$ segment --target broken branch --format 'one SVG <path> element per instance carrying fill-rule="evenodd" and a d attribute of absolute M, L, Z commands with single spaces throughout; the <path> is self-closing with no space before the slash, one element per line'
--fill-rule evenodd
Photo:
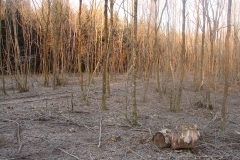
<path fill-rule="evenodd" d="M 76 159 L 80 160 L 80 158 L 72 154 L 71 154 L 64 150 L 60 148 L 58 148 L 59 150 L 71 156 L 72 157 L 76 158 Z"/>
<path fill-rule="evenodd" d="M 19 146 L 17 154 L 18 153 L 19 153 L 22 147 L 22 143 L 20 137 L 20 127 L 19 123 L 13 120 L 7 119 L 4 120 L 8 121 L 13 122 L 17 124 L 17 138 Z"/>

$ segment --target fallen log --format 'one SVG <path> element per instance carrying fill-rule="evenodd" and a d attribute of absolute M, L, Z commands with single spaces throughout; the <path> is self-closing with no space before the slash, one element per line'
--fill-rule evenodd
<path fill-rule="evenodd" d="M 172 132 L 172 131 L 168 129 L 164 129 L 158 132 L 153 136 L 152 140 L 155 145 L 159 148 L 161 149 L 163 148 L 182 149 L 187 149 L 194 148 L 199 140 L 200 134 L 197 130 L 197 129 L 196 125 L 182 125 L 181 131 L 177 132 Z"/>

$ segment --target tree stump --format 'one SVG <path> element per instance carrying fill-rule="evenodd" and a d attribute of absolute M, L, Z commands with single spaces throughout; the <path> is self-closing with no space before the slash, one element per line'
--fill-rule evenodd
<path fill-rule="evenodd" d="M 172 132 L 172 131 L 168 129 L 164 129 L 154 135 L 152 139 L 153 143 L 161 149 L 164 148 L 181 149 L 185 149 L 194 148 L 199 140 L 200 134 L 197 130 L 197 127 L 194 125 L 182 125 L 182 130 L 179 132 Z"/>

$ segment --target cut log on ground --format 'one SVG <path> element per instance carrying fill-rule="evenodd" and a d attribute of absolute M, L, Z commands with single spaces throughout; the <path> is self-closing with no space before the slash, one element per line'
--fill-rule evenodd
<path fill-rule="evenodd" d="M 153 137 L 152 139 L 153 143 L 159 147 L 160 149 L 163 148 L 170 148 L 171 146 L 171 139 L 172 131 L 168 129 L 165 129 L 161 130 L 162 131 L 156 133 Z"/>
<path fill-rule="evenodd" d="M 182 125 L 182 130 L 179 132 L 172 132 L 172 131 L 168 129 L 164 129 L 154 135 L 152 139 L 153 143 L 159 148 L 161 149 L 164 148 L 181 149 L 185 149 L 194 148 L 199 140 L 200 134 L 197 130 L 196 126 L 194 125 Z"/>

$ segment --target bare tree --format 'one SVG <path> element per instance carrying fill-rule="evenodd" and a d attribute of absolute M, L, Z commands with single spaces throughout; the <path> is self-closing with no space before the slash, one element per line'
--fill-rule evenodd
<path fill-rule="evenodd" d="M 207 73 L 208 82 L 206 94 L 207 107 L 209 108 L 209 106 L 211 103 L 211 92 L 210 92 L 212 80 L 213 64 L 215 48 L 214 44 L 216 37 L 218 29 L 219 22 L 219 18 L 220 18 L 222 12 L 220 4 L 220 2 L 217 2 L 217 6 L 215 14 L 214 11 L 213 7 L 210 0 L 209 2 L 208 2 L 206 2 L 206 10 L 207 20 L 209 28 L 210 36 L 210 56 L 208 56 L 207 71 L 206 69 Z M 213 18 L 211 18 L 210 17 L 208 6 L 210 5 L 212 12 L 211 14 L 213 14 Z M 212 19 L 213 22 L 211 22 L 211 19 Z"/>
<path fill-rule="evenodd" d="M 133 29 L 133 41 L 132 48 L 133 58 L 133 62 L 132 69 L 133 67 L 132 78 L 132 88 L 133 86 L 132 93 L 132 123 L 133 125 L 137 125 L 138 123 L 137 109 L 136 94 L 136 85 L 137 63 L 137 18 L 138 0 L 134 0 L 134 11 L 133 20 L 134 24 Z"/>
<path fill-rule="evenodd" d="M 84 91 L 83 83 L 83 79 L 82 64 L 82 42 L 81 37 L 82 29 L 81 25 L 82 26 L 81 20 L 82 12 L 82 0 L 79 0 L 79 6 L 78 21 L 78 66 L 79 78 L 80 86 L 82 97 L 83 100 L 87 101 L 87 98 Z"/>
<path fill-rule="evenodd" d="M 47 0 L 47 7 L 46 11 L 47 11 L 46 15 L 44 15 L 44 4 L 42 4 L 42 13 L 44 24 L 42 24 L 43 28 L 43 36 L 44 34 L 43 39 L 43 70 L 44 82 L 44 86 L 47 87 L 49 82 L 47 81 L 49 81 L 48 74 L 48 52 L 49 50 L 48 45 L 49 41 L 49 37 L 50 27 L 49 29 L 50 22 L 50 18 L 51 10 L 50 12 L 51 6 L 51 0 Z"/>
<path fill-rule="evenodd" d="M 177 90 L 172 92 L 170 103 L 170 108 L 172 111 L 179 112 L 180 110 L 180 105 L 182 93 L 183 87 L 184 70 L 185 61 L 184 59 L 186 50 L 185 35 L 185 22 L 186 16 L 185 18 L 186 6 L 186 0 L 182 0 L 182 6 L 183 4 L 182 13 L 182 39 L 181 50 L 179 64 L 179 83 L 175 89 L 175 85 L 174 86 L 174 90 L 176 89 Z"/>
<path fill-rule="evenodd" d="M 232 0 L 228 0 L 228 4 L 227 19 L 227 33 L 225 39 L 225 50 L 224 65 L 225 69 L 224 73 L 225 77 L 225 81 L 224 92 L 222 105 L 221 112 L 221 122 L 220 127 L 222 131 L 226 130 L 226 107 L 228 94 L 229 84 L 229 74 L 230 68 L 229 64 L 230 50 L 230 45 L 231 27 L 231 14 L 232 4 Z"/>
<path fill-rule="evenodd" d="M 4 75 L 5 75 L 4 71 L 5 72 L 3 63 L 4 59 L 3 61 L 2 45 L 2 7 L 3 9 L 2 4 L 2 0 L 0 0 L 0 66 L 1 70 L 0 70 L 2 77 L 2 91 L 4 95 L 6 95 L 5 84 L 5 80 Z"/>
<path fill-rule="evenodd" d="M 157 62 L 158 60 L 157 73 L 157 87 L 160 99 L 162 96 L 162 90 L 160 78 L 160 65 L 159 67 L 160 61 L 160 55 L 156 54 L 158 53 L 158 51 L 157 49 L 159 48 L 158 43 L 159 43 L 159 39 L 158 36 L 159 38 L 158 32 L 161 24 L 164 11 L 166 8 L 168 4 L 167 5 L 167 0 L 165 2 L 164 7 L 161 13 L 159 23 L 157 23 L 158 13 L 159 12 L 157 8 L 156 1 L 156 0 L 155 1 L 155 17 L 156 15 L 155 19 L 156 19 L 154 30 L 155 37 L 154 40 L 154 57 L 158 57 L 156 59 Z"/>
<path fill-rule="evenodd" d="M 185 61 L 184 59 L 186 51 L 186 47 L 185 49 L 186 44 L 185 41 L 186 41 L 185 36 L 185 29 L 186 21 L 185 23 L 186 16 L 185 11 L 186 13 L 186 1 L 188 0 L 182 0 L 183 7 L 182 12 L 182 45 L 180 59 L 179 64 L 180 62 L 180 84 L 178 90 L 178 92 L 176 100 L 176 107 L 175 111 L 178 112 L 180 111 L 180 104 L 181 98 L 183 87 L 184 70 L 184 65 Z"/>
<path fill-rule="evenodd" d="M 200 9 L 199 4 L 200 0 L 197 0 L 196 6 L 197 8 L 196 26 L 195 30 L 194 41 L 193 54 L 195 55 L 194 58 L 194 78 L 193 82 L 194 86 L 197 86 L 197 81 L 198 77 L 197 77 L 199 69 L 198 64 L 199 64 L 198 61 L 198 35 L 200 23 L 200 22 L 199 18 L 200 20 L 199 9 L 200 11 L 199 7 Z"/>
<path fill-rule="evenodd" d="M 53 7 L 52 11 L 53 11 L 51 22 L 52 21 L 53 40 L 52 38 L 53 44 L 53 83 L 53 89 L 54 89 L 61 83 L 59 77 L 59 59 L 61 38 L 62 34 L 61 32 L 62 26 L 63 6 L 62 2 L 58 0 L 54 0 L 52 8 Z"/>
<path fill-rule="evenodd" d="M 160 69 L 159 62 L 161 52 L 160 54 L 159 51 L 159 31 L 162 20 L 163 15 L 164 11 L 166 8 L 167 4 L 167 0 L 166 0 L 160 16 L 160 20 L 158 20 L 159 18 L 159 1 L 155 0 L 154 0 L 154 4 L 155 8 L 154 7 L 155 14 L 154 21 L 154 34 L 153 55 L 151 59 L 150 60 L 149 65 L 149 69 L 145 71 L 148 72 L 145 79 L 146 79 L 144 85 L 143 101 L 145 101 L 147 89 L 148 89 L 148 85 L 150 77 L 152 73 L 153 67 L 154 65 L 152 64 L 156 64 L 157 72 L 157 88 L 159 95 L 160 99 L 162 96 L 162 92 L 160 78 Z M 149 21 L 148 23 L 150 23 Z"/>
<path fill-rule="evenodd" d="M 204 69 L 203 64 L 205 52 L 205 28 L 206 24 L 205 26 L 206 16 L 206 8 L 205 6 L 207 2 L 207 0 L 202 0 L 202 6 L 203 14 L 203 18 L 202 22 L 203 20 L 202 24 L 203 22 L 202 27 L 202 40 L 201 51 L 201 55 L 200 70 L 200 83 L 199 90 L 202 90 L 203 89 L 204 73 Z"/>
<path fill-rule="evenodd" d="M 12 38 L 12 33 L 10 21 L 11 21 L 11 15 L 10 17 L 11 12 L 10 11 L 7 7 L 7 3 L 8 3 L 10 2 L 6 1 L 5 17 L 4 18 L 6 31 L 5 35 L 6 39 L 4 40 L 6 40 L 6 44 L 5 53 L 7 53 L 6 62 L 6 72 L 10 74 L 12 74 L 13 68 L 14 66 L 12 64 L 12 54 L 10 54 L 12 50 L 11 51 L 13 39 Z"/>
<path fill-rule="evenodd" d="M 10 12 L 13 30 L 12 37 L 13 35 L 13 45 L 14 53 L 15 71 L 15 78 L 17 87 L 20 92 L 25 92 L 29 90 L 27 86 L 27 81 L 26 70 L 23 69 L 27 67 L 23 67 L 22 64 L 26 64 L 26 57 L 22 56 L 21 57 L 21 53 L 19 43 L 19 39 L 18 34 L 19 36 L 19 32 L 18 28 L 19 28 L 22 21 L 20 18 L 20 12 L 18 8 L 15 6 L 19 6 L 21 5 L 17 2 L 19 1 L 14 2 L 10 0 L 9 2 L 8 0 L 7 8 Z M 11 28 L 8 29 L 11 30 Z"/>
<path fill-rule="evenodd" d="M 106 85 L 107 81 L 106 83 L 107 69 L 107 63 L 108 47 L 108 43 L 107 45 L 108 41 L 108 13 L 107 15 L 108 7 L 108 0 L 105 0 L 104 9 L 104 36 L 105 42 L 104 47 L 105 45 L 102 58 L 103 62 L 102 80 L 102 110 L 106 110 L 107 109 L 106 104 Z"/>
<path fill-rule="evenodd" d="M 94 44 L 93 46 L 94 40 L 95 27 L 96 17 L 96 13 L 95 15 L 96 9 L 96 0 L 92 0 L 90 6 L 90 11 L 88 16 L 91 17 L 89 21 L 90 25 L 89 23 L 88 33 L 87 48 L 86 58 L 85 61 L 86 62 L 87 78 L 87 84 L 89 88 L 91 84 L 92 71 L 91 71 L 92 69 L 91 58 L 93 56 Z"/>
<path fill-rule="evenodd" d="M 20 67 L 22 74 L 24 74 L 23 77 L 23 88 L 25 88 L 28 90 L 27 84 L 28 78 L 29 73 L 30 75 L 31 51 L 31 25 L 30 14 L 28 13 L 31 13 L 30 1 L 23 1 L 19 7 L 19 9 L 21 13 L 21 21 L 20 23 L 18 22 L 22 29 L 23 43 L 24 43 L 22 47 L 23 47 L 23 56 L 24 54 L 23 62 L 23 66 Z"/>
<path fill-rule="evenodd" d="M 109 46 L 109 52 L 107 56 L 107 69 L 106 73 L 107 73 L 106 77 L 107 93 L 109 97 L 110 95 L 110 81 L 109 76 L 110 66 L 108 65 L 109 63 L 110 53 L 113 57 L 113 36 L 114 32 L 113 25 L 113 13 L 114 1 L 112 0 L 110 0 L 110 31 Z"/>
<path fill-rule="evenodd" d="M 235 66 L 235 72 L 233 76 L 234 76 L 234 82 L 235 82 L 239 83 L 240 81 L 240 55 L 238 54 L 240 50 L 240 46 L 239 33 L 239 19 L 237 17 L 239 12 L 237 13 L 239 6 L 240 5 L 233 5 L 233 13 L 234 11 L 233 18 L 233 22 L 234 20 L 233 25 L 234 23 L 233 30 L 233 54 L 234 52 L 233 57 L 234 57 L 233 59 L 233 63 L 235 64 L 234 68 Z M 232 3 L 235 4 L 236 4 L 236 0 Z"/>

